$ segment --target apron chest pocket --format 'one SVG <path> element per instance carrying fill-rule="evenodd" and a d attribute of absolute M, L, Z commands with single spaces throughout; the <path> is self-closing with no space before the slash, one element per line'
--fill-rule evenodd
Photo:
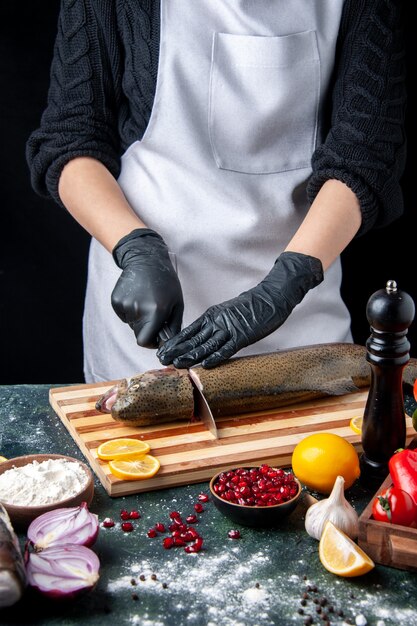
<path fill-rule="evenodd" d="M 209 120 L 210 141 L 215 161 L 219 168 L 245 173 L 265 174 L 309 167 L 316 142 L 320 79 L 320 65 L 315 31 L 306 31 L 299 33 L 277 37 L 244 36 L 221 33 L 214 33 L 210 85 Z"/>

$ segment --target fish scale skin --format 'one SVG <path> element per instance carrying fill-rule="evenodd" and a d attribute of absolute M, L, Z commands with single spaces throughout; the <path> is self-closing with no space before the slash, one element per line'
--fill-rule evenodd
<path fill-rule="evenodd" d="M 190 370 L 194 382 L 202 391 L 214 416 L 233 415 L 276 408 L 300 402 L 326 397 L 347 394 L 370 385 L 371 368 L 366 358 L 366 347 L 357 344 L 347 343 L 332 343 L 307 346 L 269 353 L 244 357 L 236 357 L 212 369 L 205 369 L 201 366 L 194 367 Z M 141 426 L 154 425 L 170 421 L 191 420 L 194 412 L 193 389 L 187 370 L 178 370 L 172 366 L 158 370 L 150 370 L 131 379 L 130 391 L 119 384 L 118 398 L 112 409 L 112 415 L 115 420 Z M 411 385 L 417 377 L 417 359 L 411 359 L 403 371 L 403 381 Z"/>
<path fill-rule="evenodd" d="M 200 366 L 193 369 L 193 378 L 198 378 L 200 387 L 215 417 L 277 408 L 288 404 L 316 399 L 325 396 L 342 395 L 370 385 L 370 366 L 366 359 L 366 347 L 355 344 L 320 344 L 259 355 L 231 359 L 219 368 L 205 369 Z"/>
<path fill-rule="evenodd" d="M 193 417 L 194 409 L 193 389 L 187 370 L 178 370 L 172 367 L 158 370 L 151 370 L 131 378 L 127 388 L 118 394 L 117 399 L 112 408 L 111 413 L 113 418 L 118 421 L 128 422 L 135 425 L 147 425 L 179 420 L 189 420 Z"/>

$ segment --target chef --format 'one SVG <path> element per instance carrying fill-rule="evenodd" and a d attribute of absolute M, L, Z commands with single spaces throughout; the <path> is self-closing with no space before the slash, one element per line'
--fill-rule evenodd
<path fill-rule="evenodd" d="M 340 254 L 353 238 L 395 220 L 403 211 L 400 181 L 405 159 L 404 122 L 405 92 L 400 2 L 381 0 L 166 0 L 62 0 L 47 107 L 37 128 L 28 139 L 27 156 L 35 190 L 63 205 L 92 236 L 83 324 L 85 382 L 112 380 L 171 363 L 181 368 L 200 363 L 210 368 L 232 357 L 318 343 L 352 341 L 349 313 L 340 295 L 341 275 Z"/>

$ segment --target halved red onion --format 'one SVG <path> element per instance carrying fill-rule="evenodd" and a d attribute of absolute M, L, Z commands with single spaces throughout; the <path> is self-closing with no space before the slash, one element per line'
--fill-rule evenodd
<path fill-rule="evenodd" d="M 90 590 L 95 586 L 99 578 L 100 562 L 96 554 L 90 548 L 79 545 L 62 545 L 45 548 L 40 552 L 33 552 L 26 555 L 26 569 L 28 585 L 34 588 L 44 595 L 56 599 L 68 599 Z"/>
<path fill-rule="evenodd" d="M 80 506 L 75 507 L 55 509 L 39 516 L 32 521 L 27 530 L 27 536 L 35 551 L 39 551 L 52 546 L 67 544 L 74 544 L 88 546 L 93 545 L 97 538 L 99 530 L 99 524 L 97 515 L 89 511 L 87 503 L 83 502 Z"/>

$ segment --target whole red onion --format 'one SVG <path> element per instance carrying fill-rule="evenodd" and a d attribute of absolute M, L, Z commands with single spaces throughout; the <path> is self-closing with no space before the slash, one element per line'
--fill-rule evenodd
<path fill-rule="evenodd" d="M 80 506 L 68 508 L 55 509 L 39 516 L 32 521 L 27 530 L 27 537 L 36 552 L 49 547 L 67 544 L 74 544 L 88 546 L 93 545 L 97 538 L 99 530 L 98 516 L 90 512 L 85 501 Z"/>
<path fill-rule="evenodd" d="M 55 599 L 69 599 L 92 589 L 96 584 L 99 578 L 100 562 L 97 556 L 90 548 L 80 545 L 60 545 L 46 548 L 39 552 L 26 553 L 26 569 L 28 585 L 34 588 L 42 594 Z"/>

